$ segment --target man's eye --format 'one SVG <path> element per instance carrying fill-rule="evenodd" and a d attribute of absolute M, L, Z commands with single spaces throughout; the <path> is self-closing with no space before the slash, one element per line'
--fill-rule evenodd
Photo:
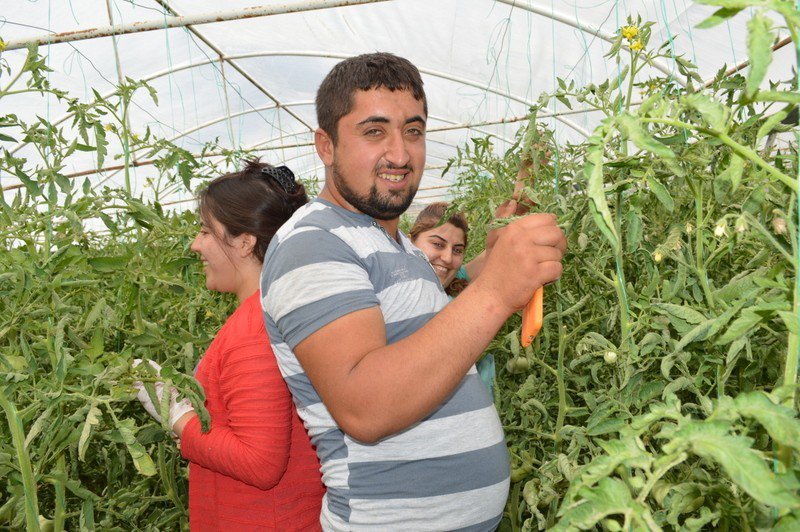
<path fill-rule="evenodd" d="M 457 255 L 463 255 L 464 253 L 464 249 L 460 249 L 456 248 L 458 249 L 454 249 L 454 253 Z"/>
<path fill-rule="evenodd" d="M 424 136 L 425 133 L 423 129 L 417 128 L 411 128 L 406 132 L 409 134 L 413 136 Z"/>

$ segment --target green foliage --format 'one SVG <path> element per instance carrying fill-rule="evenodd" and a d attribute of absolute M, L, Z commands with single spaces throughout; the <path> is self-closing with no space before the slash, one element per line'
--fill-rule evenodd
<path fill-rule="evenodd" d="M 796 388 L 798 347 L 797 265 L 797 146 L 764 142 L 789 112 L 782 102 L 794 102 L 797 92 L 772 81 L 773 99 L 759 90 L 769 60 L 763 43 L 773 41 L 765 14 L 756 11 L 750 26 L 750 75 L 719 76 L 704 90 L 693 89 L 695 66 L 679 57 L 687 89 L 666 78 L 639 80 L 646 64 L 671 58 L 666 48 L 650 49 L 642 22 L 630 19 L 611 58 L 629 60 L 623 79 L 581 89 L 562 81 L 555 98 L 573 108 L 582 103 L 607 115 L 591 137 L 581 144 L 559 146 L 533 108 L 530 123 L 519 134 L 520 143 L 504 154 L 494 154 L 488 140 L 472 141 L 477 148 L 463 151 L 451 164 L 461 184 L 454 208 L 469 214 L 476 251 L 494 206 L 509 196 L 520 160 L 535 154 L 541 166 L 525 184 L 539 210 L 556 213 L 570 241 L 562 280 L 546 290 L 544 327 L 531 349 L 519 350 L 519 318 L 512 318 L 490 347 L 499 359 L 497 405 L 506 430 L 512 458 L 512 489 L 502 530 L 571 530 L 600 528 L 611 530 L 789 529 L 797 523 L 800 485 Z M 724 20 L 748 5 L 771 5 L 777 2 L 723 2 L 715 17 Z M 636 87 L 644 94 L 642 106 L 630 105 Z M 638 39 L 645 43 L 640 50 L 623 49 Z"/>
<path fill-rule="evenodd" d="M 75 151 L 96 151 L 98 168 L 106 163 L 111 145 L 145 150 L 160 162 L 152 190 L 157 195 L 219 171 L 171 143 L 153 137 L 147 132 L 139 139 L 125 127 L 124 110 L 136 89 L 152 90 L 143 83 L 127 79 L 114 96 L 104 99 L 98 93 L 86 104 L 47 86 L 44 63 L 34 46 L 26 61 L 27 86 L 19 91 L 48 92 L 66 100 L 73 115 L 70 125 L 53 124 L 41 119 L 29 125 L 11 113 L 0 118 L 7 139 L 29 142 L 39 159 L 33 161 L 3 151 L 0 171 L 20 177 L 23 187 L 5 191 L 0 206 L 0 405 L 3 415 L 0 432 L 0 527 L 15 529 L 175 529 L 187 526 L 185 464 L 167 432 L 140 408 L 132 383 L 139 379 L 149 388 L 156 379 L 146 364 L 132 370 L 132 358 L 153 358 L 165 366 L 161 377 L 191 399 L 207 427 L 202 390 L 190 376 L 201 353 L 232 308 L 232 300 L 206 291 L 200 265 L 188 248 L 198 228 L 194 213 L 165 213 L 159 203 L 132 196 L 128 190 L 94 187 L 88 181 L 81 187 L 62 171 Z M 123 150 L 123 172 L 131 167 L 130 149 Z M 19 77 L 6 86 L 4 94 L 10 94 Z"/>
<path fill-rule="evenodd" d="M 489 139 L 473 139 L 447 167 L 457 172 L 454 208 L 467 212 L 472 228 L 469 255 L 480 251 L 495 208 L 512 194 L 518 167 L 530 166 L 524 189 L 540 210 L 557 213 L 570 241 L 563 279 L 546 290 L 544 328 L 532 347 L 520 348 L 517 317 L 512 317 L 489 348 L 498 356 L 497 405 L 507 433 L 512 460 L 512 489 L 502 529 L 758 529 L 795 530 L 800 522 L 799 423 L 797 413 L 797 180 L 797 146 L 775 148 L 769 138 L 788 129 L 781 122 L 800 101 L 798 92 L 775 82 L 763 89 L 774 29 L 765 14 L 756 10 L 749 26 L 749 75 L 718 76 L 706 89 L 691 62 L 651 45 L 651 24 L 632 19 L 615 40 L 607 57 L 620 62 L 620 76 L 582 89 L 561 79 L 554 98 L 571 108 L 587 105 L 607 117 L 585 143 L 561 146 L 535 113 L 548 104 L 544 95 L 511 151 L 497 155 Z M 19 177 L 22 186 L 0 197 L 0 409 L 0 526 L 13 529 L 175 529 L 187 525 L 185 468 L 165 428 L 151 419 L 136 401 L 132 383 L 140 379 L 149 390 L 156 379 L 146 363 L 132 370 L 132 358 L 157 359 L 164 367 L 162 378 L 178 387 L 204 415 L 201 390 L 191 377 L 194 365 L 233 303 L 208 292 L 188 247 L 197 225 L 192 213 L 166 213 L 158 200 L 171 191 L 191 188 L 247 154 L 210 145 L 193 154 L 146 131 L 136 134 L 127 128 L 126 111 L 136 90 L 157 97 L 146 83 L 128 79 L 109 98 L 72 99 L 47 83 L 45 59 L 31 46 L 25 66 L 0 91 L 0 97 L 20 92 L 48 93 L 67 102 L 72 123 L 24 122 L 12 113 L 0 117 L 0 142 L 29 142 L 39 158 L 33 162 L 3 150 L 0 171 Z M 97 166 L 129 173 L 135 152 L 154 162 L 155 174 L 148 180 L 154 201 L 132 195 L 129 180 L 123 189 L 99 188 L 63 173 L 71 155 L 95 151 Z M 752 6 L 778 11 L 795 37 L 800 16 L 786 0 L 700 0 L 720 8 L 702 26 L 716 25 Z M 642 78 L 655 59 L 674 61 L 686 88 L 671 78 Z M 223 155 L 219 167 L 207 163 L 210 152 Z M 634 90 L 642 93 L 644 103 L 632 106 Z"/>

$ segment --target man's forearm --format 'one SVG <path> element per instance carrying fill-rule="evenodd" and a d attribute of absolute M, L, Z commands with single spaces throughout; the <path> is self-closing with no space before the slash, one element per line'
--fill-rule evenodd
<path fill-rule="evenodd" d="M 357 439 L 368 442 L 376 441 L 407 428 L 425 417 L 437 408 L 455 389 L 511 313 L 476 285 L 470 287 L 418 331 L 398 342 L 373 349 L 361 358 L 344 377 L 341 383 L 325 398 L 324 385 L 320 391 L 329 410 L 345 432 Z"/>

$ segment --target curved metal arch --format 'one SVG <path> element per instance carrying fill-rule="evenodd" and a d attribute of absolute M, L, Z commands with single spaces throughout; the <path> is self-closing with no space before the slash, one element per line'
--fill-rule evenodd
<path fill-rule="evenodd" d="M 250 109 L 222 116 L 181 132 L 167 140 L 171 142 L 177 139 L 206 128 L 229 119 L 235 118 L 249 114 L 268 110 L 305 105 L 313 105 L 314 101 L 299 101 L 279 104 L 273 104 Z M 300 133 L 294 133 L 286 136 L 294 136 Z M 308 134 L 308 131 L 303 131 L 303 134 Z"/>
<path fill-rule="evenodd" d="M 431 115 L 427 118 L 450 124 L 450 126 L 428 128 L 426 132 L 440 132 L 461 129 L 472 129 L 481 133 L 487 135 L 497 138 L 511 144 L 516 141 L 481 129 L 477 126 L 488 125 L 498 125 L 527 119 L 527 117 L 515 117 L 511 119 L 501 119 L 494 121 L 487 121 L 475 124 L 465 123 L 461 123 L 436 115 Z M 267 110 L 306 105 L 314 105 L 314 101 L 308 100 L 302 100 L 298 101 L 286 103 L 279 105 L 272 104 L 225 115 L 206 122 L 197 126 L 183 131 L 167 140 L 172 142 L 182 137 L 232 118 L 236 118 L 242 116 Z M 287 137 L 297 136 L 309 133 L 305 131 L 277 137 L 265 142 L 270 142 Z M 540 116 L 543 118 L 552 116 L 552 113 L 543 112 Z"/>
<path fill-rule="evenodd" d="M 494 88 L 490 85 L 468 78 L 463 78 L 433 69 L 417 66 L 421 73 L 469 86 L 521 103 L 529 107 L 536 105 L 536 101 L 509 92 Z M 354 56 L 350 54 L 343 54 L 327 52 L 303 51 L 261 51 L 225 57 L 232 59 L 245 59 L 263 57 L 285 56 L 294 57 L 317 57 L 343 60 Z M 589 133 L 570 121 L 561 118 L 558 114 L 554 112 L 553 117 L 585 136 L 590 137 Z"/>
<path fill-rule="evenodd" d="M 143 81 L 149 81 L 184 70 L 220 62 L 263 57 L 287 56 L 294 57 L 317 57 L 343 60 L 354 56 L 350 54 L 342 54 L 327 52 L 305 51 L 262 51 L 243 54 L 226 55 L 202 60 L 195 62 L 189 62 L 166 69 L 160 70 L 142 78 Z M 419 72 L 483 90 L 528 106 L 533 106 L 536 102 L 509 92 L 496 89 L 484 83 L 467 78 L 462 78 L 432 69 L 418 66 Z M 564 123 L 569 127 L 588 137 L 590 134 L 569 120 L 563 119 L 555 112 L 554 118 Z M 68 113 L 55 121 L 52 125 L 58 125 L 71 118 L 74 113 Z M 20 142 L 8 152 L 13 154 L 28 143 Z M 113 90 L 100 95 L 104 98 L 107 98 L 114 94 Z M 276 108 L 285 105 L 272 98 L 276 103 Z"/>

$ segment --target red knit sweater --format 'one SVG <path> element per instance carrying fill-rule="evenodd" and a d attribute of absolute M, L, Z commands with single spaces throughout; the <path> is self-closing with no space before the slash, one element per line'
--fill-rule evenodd
<path fill-rule="evenodd" d="M 207 408 L 211 417 L 211 431 L 201 434 L 199 419 L 194 418 L 185 425 L 181 441 L 181 453 L 189 462 L 189 514 L 191 531 L 218 530 L 320 530 L 319 519 L 324 488 L 321 479 L 318 458 L 293 404 L 290 393 L 281 375 L 264 326 L 258 291 L 239 306 L 223 326 L 201 360 L 195 376 L 205 391 Z"/>

